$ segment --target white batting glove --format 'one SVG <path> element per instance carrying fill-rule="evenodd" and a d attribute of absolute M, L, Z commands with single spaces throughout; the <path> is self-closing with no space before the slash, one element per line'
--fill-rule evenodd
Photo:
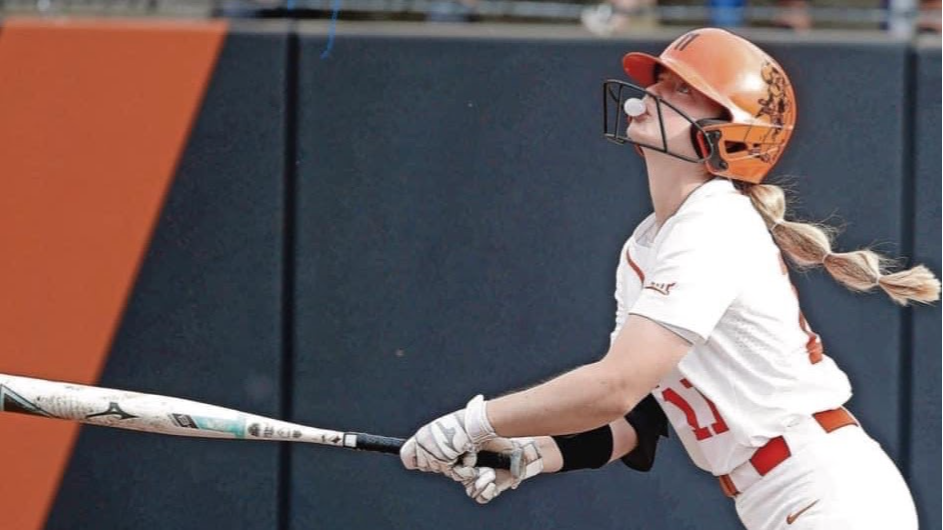
<path fill-rule="evenodd" d="M 468 496 L 481 504 L 486 504 L 508 489 L 516 489 L 522 481 L 537 475 L 543 471 L 543 460 L 535 440 L 531 438 L 495 438 L 481 446 L 479 450 L 506 454 L 510 456 L 511 465 L 509 470 L 475 466 L 475 454 L 470 454 L 455 465 L 450 476 L 464 485 Z"/>
<path fill-rule="evenodd" d="M 482 395 L 477 395 L 468 402 L 466 408 L 441 417 L 420 428 L 403 446 L 400 451 L 401 460 L 407 469 L 417 469 L 421 471 L 442 473 L 458 480 L 454 475 L 452 468 L 459 458 L 468 453 L 476 453 L 480 445 L 497 436 L 487 417 L 485 401 Z"/>

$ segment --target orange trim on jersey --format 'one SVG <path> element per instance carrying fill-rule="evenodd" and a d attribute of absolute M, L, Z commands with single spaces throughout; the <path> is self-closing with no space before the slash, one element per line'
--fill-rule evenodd
<path fill-rule="evenodd" d="M 800 328 L 808 337 L 806 348 L 809 358 L 811 364 L 817 364 L 823 360 L 824 352 L 824 348 L 819 335 L 812 331 L 800 307 L 799 314 L 799 322 Z M 780 251 L 779 258 L 782 274 L 788 276 L 788 269 Z M 798 303 L 799 301 L 799 294 L 797 289 L 790 279 L 790 285 Z"/>
<path fill-rule="evenodd" d="M 808 338 L 806 345 L 806 349 L 808 353 L 810 362 L 816 364 L 823 360 L 824 353 L 824 349 L 819 335 L 812 331 L 809 326 L 803 313 L 800 310 L 799 318 L 800 328 L 807 334 Z"/>
<path fill-rule="evenodd" d="M 641 269 L 635 262 L 632 258 L 629 250 L 627 247 L 626 252 L 626 257 L 628 265 L 634 270 L 638 277 L 640 281 L 640 283 L 644 284 L 645 278 L 643 271 Z"/>
<path fill-rule="evenodd" d="M 0 371 L 86 383 L 97 382 L 131 290 L 224 39 L 225 22 L 35 19 L 5 18 L 0 39 L 0 164 L 4 187 L 0 199 L 0 239 L 5 257 L 0 263 L 0 318 L 4 323 L 0 339 Z M 4 528 L 42 529 L 78 433 L 78 425 L 4 413 L 0 419 L 0 454 L 4 454 L 4 478 L 0 483 L 0 509 Z"/>

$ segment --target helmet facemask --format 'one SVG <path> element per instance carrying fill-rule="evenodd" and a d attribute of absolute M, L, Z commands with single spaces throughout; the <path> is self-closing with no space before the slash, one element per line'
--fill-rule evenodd
<path fill-rule="evenodd" d="M 631 144 L 639 148 L 650 149 L 692 163 L 706 163 L 710 166 L 720 161 L 716 142 L 720 139 L 720 133 L 716 131 L 709 131 L 710 126 L 724 121 L 717 119 L 708 119 L 696 120 L 673 104 L 637 85 L 623 81 L 610 79 L 603 83 L 603 115 L 604 135 L 606 139 L 620 145 Z M 635 141 L 628 136 L 628 129 L 633 119 L 624 110 L 625 102 L 633 98 L 642 99 L 647 97 L 655 103 L 655 115 L 650 118 L 658 120 L 661 136 L 661 145 Z M 695 156 L 677 152 L 669 148 L 667 134 L 665 130 L 663 106 L 670 109 L 690 124 L 691 139 Z"/>

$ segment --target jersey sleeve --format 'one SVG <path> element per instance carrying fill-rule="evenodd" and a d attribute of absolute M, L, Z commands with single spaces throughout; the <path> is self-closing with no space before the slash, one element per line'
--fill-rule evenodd
<path fill-rule="evenodd" d="M 657 251 L 651 272 L 647 276 L 641 293 L 629 312 L 660 322 L 694 343 L 704 342 L 739 293 L 750 270 L 748 256 L 738 239 L 736 227 L 726 226 L 702 215 L 689 214 L 673 224 L 666 233 Z"/>

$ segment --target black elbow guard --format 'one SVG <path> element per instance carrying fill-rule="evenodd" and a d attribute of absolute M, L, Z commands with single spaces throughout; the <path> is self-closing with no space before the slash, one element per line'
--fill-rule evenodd
<path fill-rule="evenodd" d="M 577 434 L 552 437 L 562 455 L 563 465 L 559 472 L 563 472 L 579 469 L 598 468 L 607 464 L 612 455 L 613 444 L 612 431 L 608 424 L 593 430 Z"/>
<path fill-rule="evenodd" d="M 638 471 L 649 471 L 653 465 L 657 446 L 660 436 L 668 437 L 667 419 L 662 409 L 652 395 L 648 395 L 624 417 L 636 432 L 638 442 L 635 449 L 621 458 L 622 462 L 629 467 Z"/>

